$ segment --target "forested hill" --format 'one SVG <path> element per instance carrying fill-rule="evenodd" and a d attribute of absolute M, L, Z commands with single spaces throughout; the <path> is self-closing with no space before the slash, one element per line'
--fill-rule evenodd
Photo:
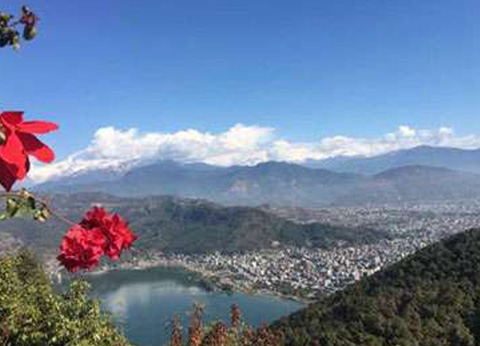
<path fill-rule="evenodd" d="M 199 253 L 215 251 L 240 251 L 270 248 L 273 242 L 278 242 L 282 245 L 322 247 L 326 248 L 339 242 L 350 244 L 373 242 L 386 237 L 386 234 L 380 231 L 333 226 L 319 223 L 301 224 L 293 222 L 257 208 L 245 207 L 225 207 L 206 201 L 185 199 L 170 197 L 121 198 L 99 193 L 82 193 L 69 195 L 57 195 L 48 197 L 60 213 L 72 220 L 79 220 L 82 212 L 93 203 L 102 205 L 121 214 L 124 218 L 130 221 L 132 229 L 140 236 L 136 244 L 136 251 L 168 251 L 186 253 Z M 65 232 L 67 226 L 53 218 L 43 226 L 21 218 L 3 223 L 0 235 L 5 232 L 29 247 L 42 252 L 51 250 L 55 251 L 61 238 Z"/>
<path fill-rule="evenodd" d="M 274 324 L 272 328 L 283 330 L 286 335 L 286 344 L 296 346 L 316 344 L 323 346 L 467 346 L 480 345 L 480 230 L 471 230 L 427 248 L 385 270 L 317 303 Z"/>

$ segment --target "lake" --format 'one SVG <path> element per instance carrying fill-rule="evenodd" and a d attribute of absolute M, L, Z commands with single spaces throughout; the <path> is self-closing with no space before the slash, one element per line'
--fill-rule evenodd
<path fill-rule="evenodd" d="M 140 346 L 159 346 L 167 343 L 170 332 L 169 324 L 173 316 L 177 315 L 181 318 L 185 331 L 188 325 L 189 313 L 194 302 L 204 304 L 206 309 L 205 321 L 213 321 L 218 320 L 229 321 L 229 312 L 231 304 L 238 304 L 242 311 L 243 320 L 250 325 L 257 326 L 277 319 L 300 309 L 303 305 L 297 302 L 266 295 L 256 295 L 236 293 L 230 294 L 219 292 L 209 292 L 198 284 L 195 275 L 179 269 L 165 268 L 153 268 L 142 270 L 119 270 L 89 277 L 88 281 L 92 284 L 93 295 L 101 299 L 103 309 L 112 313 L 116 322 L 133 344 Z"/>

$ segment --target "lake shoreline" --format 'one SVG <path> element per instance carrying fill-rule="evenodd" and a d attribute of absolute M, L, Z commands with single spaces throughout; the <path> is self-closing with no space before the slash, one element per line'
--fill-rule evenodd
<path fill-rule="evenodd" d="M 147 268 L 131 266 L 115 267 L 107 268 L 82 276 L 91 286 L 90 297 L 98 301 L 102 310 L 112 316 L 112 320 L 135 345 L 147 346 L 168 344 L 172 318 L 179 318 L 183 330 L 187 331 L 190 323 L 192 307 L 199 303 L 204 309 L 205 313 L 202 319 L 203 325 L 208 326 L 219 321 L 223 321 L 228 324 L 230 320 L 231 306 L 236 305 L 241 309 L 243 322 L 253 328 L 269 324 L 304 308 L 303 304 L 271 295 L 259 294 L 248 294 L 237 292 L 225 293 L 218 289 L 214 291 L 207 291 L 197 283 L 202 279 L 200 275 L 176 266 L 151 266 Z"/>
<path fill-rule="evenodd" d="M 141 263 L 135 263 L 126 262 L 119 264 L 115 267 L 105 266 L 97 270 L 86 273 L 86 276 L 102 276 L 117 271 L 139 271 L 153 269 L 173 269 L 182 271 L 186 273 L 192 274 L 193 282 L 207 291 L 219 292 L 223 292 L 228 294 L 239 293 L 261 296 L 269 296 L 281 299 L 288 300 L 299 303 L 306 306 L 314 302 L 314 301 L 293 295 L 282 294 L 276 291 L 264 289 L 245 289 L 231 281 L 231 285 L 227 285 L 223 283 L 220 274 L 215 272 L 206 270 L 182 263 L 165 260 L 150 261 L 142 260 Z"/>

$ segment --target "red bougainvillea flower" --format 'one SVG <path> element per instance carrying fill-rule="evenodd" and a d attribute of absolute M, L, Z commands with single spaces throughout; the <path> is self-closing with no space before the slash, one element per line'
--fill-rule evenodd
<path fill-rule="evenodd" d="M 106 255 L 113 260 L 119 260 L 122 250 L 130 248 L 137 237 L 128 226 L 128 224 L 117 214 L 112 214 L 99 207 L 94 207 L 87 212 L 81 222 L 68 231 L 62 242 L 58 259 L 65 267 L 69 271 L 75 272 L 81 269 L 91 269 L 97 266 L 101 256 Z"/>
<path fill-rule="evenodd" d="M 130 229 L 125 221 L 117 214 L 113 214 L 107 213 L 105 209 L 98 207 L 94 207 L 85 214 L 84 218 L 80 223 L 81 226 L 87 229 L 100 229 L 106 238 L 105 250 L 105 254 L 114 260 L 119 259 L 122 250 L 129 249 L 137 237 Z"/>
<path fill-rule="evenodd" d="M 91 269 L 98 266 L 100 257 L 104 254 L 104 248 L 106 240 L 100 229 L 93 229 L 87 230 L 78 225 L 76 225 L 68 230 L 61 243 L 59 256 L 57 258 L 65 267 L 69 272 L 76 272 L 81 269 Z"/>
<path fill-rule="evenodd" d="M 30 168 L 29 155 L 33 156 L 40 161 L 45 163 L 49 163 L 53 161 L 55 157 L 54 152 L 46 145 L 36 138 L 35 134 L 44 134 L 59 129 L 55 123 L 40 121 L 35 121 L 23 122 L 23 112 L 0 112 L 0 131 L 2 139 L 0 146 L 0 184 L 9 192 L 16 181 L 24 179 Z"/>

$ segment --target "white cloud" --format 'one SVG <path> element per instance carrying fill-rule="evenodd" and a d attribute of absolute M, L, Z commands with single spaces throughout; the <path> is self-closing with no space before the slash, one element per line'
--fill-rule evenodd
<path fill-rule="evenodd" d="M 412 127 L 402 125 L 402 126 L 399 127 L 399 133 L 404 137 L 415 137 L 416 133 L 415 129 L 410 128 Z"/>
<path fill-rule="evenodd" d="M 456 136 L 452 128 L 442 127 L 436 130 L 415 129 L 408 126 L 399 126 L 397 131 L 375 138 L 364 138 L 337 136 L 322 138 L 314 142 L 296 143 L 277 137 L 273 128 L 237 124 L 224 132 L 214 134 L 190 129 L 173 133 L 143 133 L 136 129 L 123 130 L 112 127 L 99 128 L 88 147 L 53 164 L 41 166 L 35 165 L 30 176 L 33 181 L 37 183 L 98 168 L 120 168 L 144 161 L 158 159 L 171 159 L 183 162 L 202 162 L 215 165 L 227 166 L 234 165 L 251 165 L 271 160 L 300 163 L 309 160 L 317 160 L 341 155 L 346 156 L 372 156 L 397 150 L 411 148 L 419 145 L 448 146 L 462 148 L 480 148 L 480 135 Z"/>

